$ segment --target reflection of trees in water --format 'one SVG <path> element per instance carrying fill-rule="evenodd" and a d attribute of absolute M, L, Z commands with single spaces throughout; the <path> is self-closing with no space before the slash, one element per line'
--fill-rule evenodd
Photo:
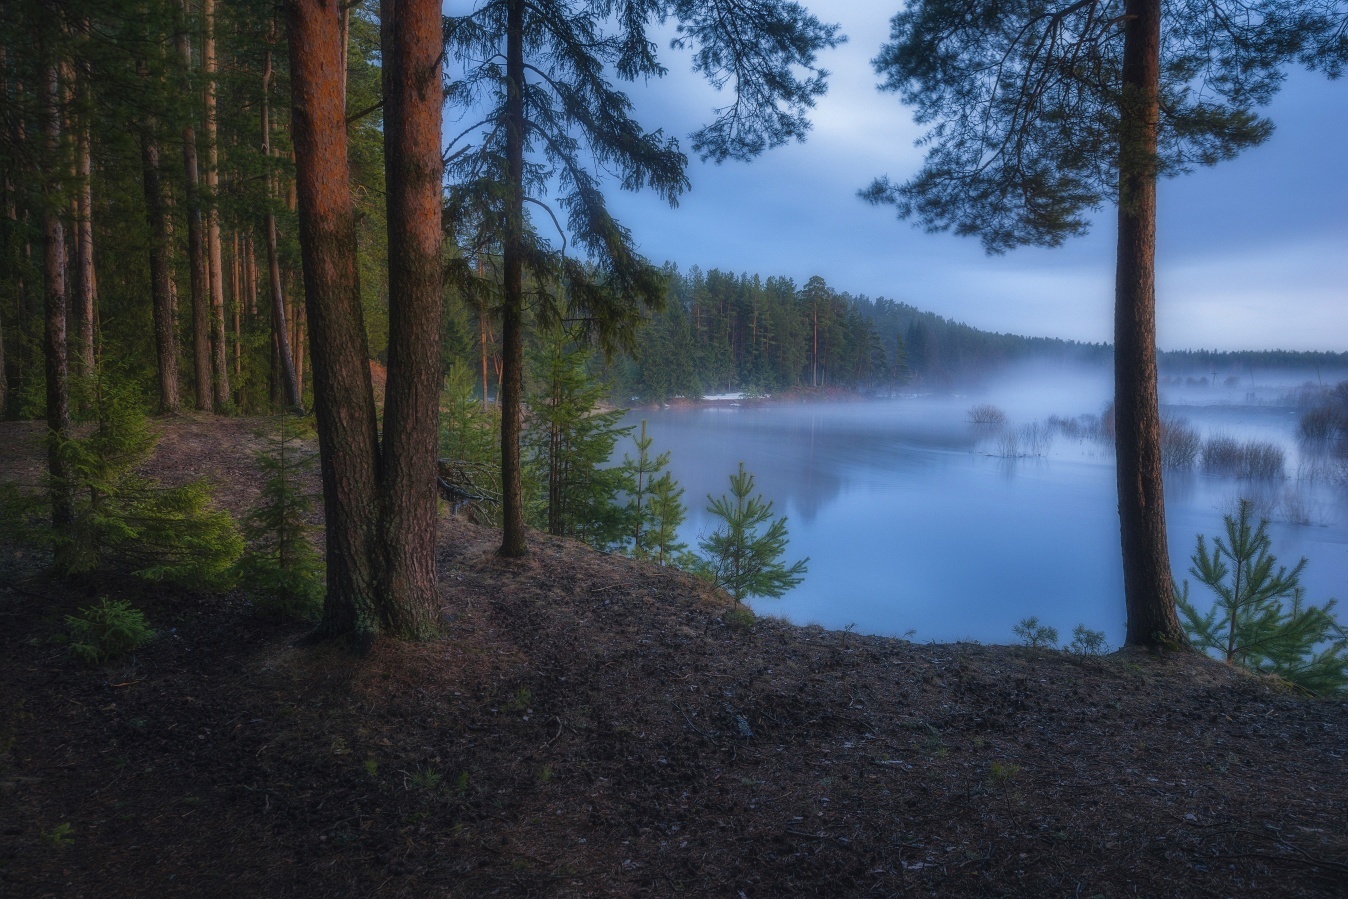
<path fill-rule="evenodd" d="M 867 472 L 924 468 L 936 465 L 941 452 L 967 452 L 973 445 L 966 423 L 943 416 L 923 415 L 895 418 L 892 409 L 878 404 L 849 404 L 844 406 L 671 410 L 646 415 L 632 414 L 627 423 L 637 424 L 645 417 L 658 449 L 672 451 L 671 470 L 687 491 L 691 522 L 701 526 L 706 495 L 718 496 L 726 490 L 729 475 L 741 460 L 754 473 L 764 497 L 773 501 L 777 512 L 809 524 L 848 488 L 872 481 Z"/>

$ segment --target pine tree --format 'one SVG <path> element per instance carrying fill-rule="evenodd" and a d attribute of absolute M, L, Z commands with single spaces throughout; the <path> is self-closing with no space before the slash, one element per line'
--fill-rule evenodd
<path fill-rule="evenodd" d="M 705 0 L 662 3 L 640 0 L 619 5 L 563 0 L 487 0 L 468 15 L 446 19 L 446 48 L 465 68 L 448 95 L 451 102 L 477 110 L 478 122 L 453 141 L 450 172 L 459 183 L 451 192 L 448 217 L 474 247 L 498 246 L 502 271 L 501 372 L 503 521 L 502 556 L 526 555 L 519 427 L 523 391 L 526 299 L 532 298 L 535 318 L 546 327 L 558 325 L 561 306 L 545 290 L 526 298 L 529 286 L 565 281 L 567 302 L 605 349 L 631 348 L 642 305 L 657 309 L 664 297 L 661 272 L 638 254 L 630 233 L 610 214 L 603 190 L 603 174 L 612 172 L 625 190 L 650 189 L 672 205 L 687 187 L 686 161 L 677 141 L 658 130 L 648 132 L 632 116 L 632 103 L 611 80 L 635 81 L 664 75 L 647 29 L 669 17 L 681 22 L 675 46 L 693 48 L 693 66 L 717 87 L 732 85 L 737 101 L 717 110 L 717 119 L 694 135 L 693 146 L 709 159 L 746 159 L 791 139 L 801 139 L 809 127 L 805 113 L 824 90 L 824 74 L 815 67 L 816 51 L 839 43 L 836 26 L 823 25 L 795 2 L 747 0 L 732 10 Z M 546 210 L 548 230 L 560 232 L 560 252 L 549 245 L 526 215 L 526 202 Z M 547 192 L 557 197 L 558 212 L 543 200 Z M 568 242 L 580 251 L 582 258 L 567 255 Z"/>
<path fill-rule="evenodd" d="M 891 20 L 891 35 L 874 62 L 888 89 L 916 108 L 916 121 L 929 126 L 923 170 L 903 185 L 879 178 L 861 193 L 870 202 L 889 204 L 929 230 L 979 236 L 991 254 L 1028 244 L 1054 246 L 1089 229 L 1089 213 L 1113 201 L 1118 219 L 1114 325 L 1117 483 L 1128 645 L 1165 646 L 1186 641 L 1176 611 L 1166 535 L 1157 375 L 1155 254 L 1158 178 L 1228 159 L 1270 136 L 1273 125 L 1257 112 L 1280 88 L 1284 68 L 1334 27 L 1301 4 L 1274 0 L 1219 0 L 1198 4 L 1166 0 L 1064 0 L 1060 3 L 1008 2 L 981 6 L 953 0 L 916 0 Z M 910 340 L 915 369 L 926 370 L 915 341 Z"/>
<path fill-rule="evenodd" d="M 637 455 L 635 459 L 625 453 L 619 470 L 622 491 L 626 494 L 623 552 L 636 558 L 649 558 L 651 533 L 656 523 L 651 505 L 655 482 L 663 477 L 668 477 L 668 473 L 661 474 L 669 463 L 670 455 L 668 451 L 652 456 L 653 438 L 647 435 L 647 423 L 643 418 L 639 434 L 632 436 Z"/>
<path fill-rule="evenodd" d="M 737 473 L 730 475 L 730 493 L 715 499 L 709 496 L 708 512 L 722 520 L 717 530 L 699 543 L 717 586 L 726 590 L 738 602 L 750 596 L 779 597 L 802 581 L 807 569 L 808 557 L 787 566 L 782 560 L 787 544 L 786 516 L 773 519 L 773 503 L 754 493 L 754 476 L 740 462 Z"/>
<path fill-rule="evenodd" d="M 1190 573 L 1216 594 L 1212 609 L 1204 616 L 1189 602 L 1187 581 L 1176 600 L 1184 625 L 1195 647 L 1251 670 L 1274 675 L 1318 695 L 1348 688 L 1348 633 L 1334 621 L 1332 599 L 1321 607 L 1305 604 L 1300 578 L 1308 562 L 1304 557 L 1290 571 L 1269 552 L 1271 544 L 1265 519 L 1252 528 L 1252 503 L 1242 498 L 1237 515 L 1224 516 L 1226 539 L 1215 538 L 1210 553 L 1204 536 L 1199 535 Z"/>
<path fill-rule="evenodd" d="M 316 451 L 304 446 L 311 430 L 291 415 L 277 417 L 273 430 L 264 436 L 267 449 L 257 454 L 256 460 L 265 475 L 260 504 L 244 519 L 243 532 L 250 548 L 238 565 L 241 584 L 256 593 L 253 599 L 255 608 L 263 614 L 305 620 L 316 620 L 321 613 L 324 588 L 324 566 L 310 540 L 315 529 L 308 521 L 314 505 L 312 496 L 303 489 L 301 479 L 316 463 Z"/>
<path fill-rule="evenodd" d="M 682 500 L 685 491 L 668 471 L 651 482 L 649 505 L 650 522 L 643 541 L 649 558 L 659 564 L 694 571 L 698 570 L 700 561 L 678 537 L 678 530 L 686 518 L 687 509 Z"/>

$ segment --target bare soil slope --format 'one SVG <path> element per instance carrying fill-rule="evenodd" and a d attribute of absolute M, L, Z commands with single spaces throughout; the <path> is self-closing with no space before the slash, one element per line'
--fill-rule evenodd
<path fill-rule="evenodd" d="M 40 553 L 0 546 L 0 895 L 112 897 L 625 896 L 1348 896 L 1348 703 L 1300 699 L 1269 684 L 1190 655 L 1079 657 L 1014 647 L 916 644 L 759 620 L 748 628 L 727 623 L 726 601 L 685 576 L 537 534 L 525 562 L 496 559 L 497 534 L 451 518 L 443 523 L 439 555 L 445 639 L 419 646 L 382 642 L 364 659 L 335 647 L 295 648 L 304 628 L 258 620 L 244 595 L 200 596 L 113 579 L 70 586 L 40 579 Z M 185 416 L 167 420 L 152 468 L 168 481 L 206 475 L 236 514 L 257 496 L 253 422 Z M 63 618 L 99 595 L 124 595 L 143 608 L 161 635 L 134 658 L 100 671 L 79 666 L 57 642 Z M 41 468 L 40 430 L 28 425 L 0 424 L 0 479 L 33 483 Z"/>

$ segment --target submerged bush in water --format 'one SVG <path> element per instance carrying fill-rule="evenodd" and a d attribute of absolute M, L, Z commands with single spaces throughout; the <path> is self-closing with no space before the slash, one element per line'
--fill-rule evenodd
<path fill-rule="evenodd" d="M 1348 429 L 1348 418 L 1339 408 L 1327 405 L 1314 408 L 1302 414 L 1299 424 L 1299 433 L 1303 439 L 1315 441 L 1327 441 Z"/>
<path fill-rule="evenodd" d="M 1007 417 L 1005 412 L 995 405 L 984 403 L 971 407 L 968 413 L 971 423 L 979 425 L 1001 426 L 1007 423 Z"/>
<path fill-rule="evenodd" d="M 1254 440 L 1243 442 L 1223 433 L 1211 436 L 1203 445 L 1202 456 L 1204 470 L 1210 473 L 1250 479 L 1283 477 L 1285 465 L 1285 454 L 1280 447 L 1272 443 Z"/>
<path fill-rule="evenodd" d="M 1191 468 L 1196 464 L 1202 449 L 1202 441 L 1198 431 L 1189 425 L 1186 419 L 1175 417 L 1164 417 L 1161 423 L 1161 448 L 1162 464 L 1165 469 L 1179 470 Z"/>

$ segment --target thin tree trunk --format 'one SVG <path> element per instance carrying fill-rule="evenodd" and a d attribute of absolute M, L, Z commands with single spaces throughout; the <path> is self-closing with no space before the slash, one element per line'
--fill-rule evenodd
<path fill-rule="evenodd" d="M 242 270 L 242 264 L 240 248 L 240 233 L 236 230 L 231 233 L 231 247 L 230 270 L 231 277 L 230 308 L 233 337 L 233 369 L 234 387 L 240 406 L 244 405 L 242 378 Z"/>
<path fill-rule="evenodd" d="M 523 41 L 525 0 L 510 0 L 507 13 L 507 45 L 506 64 L 507 204 L 503 245 L 502 376 L 498 386 L 501 409 L 502 496 L 503 532 L 499 554 L 508 557 L 524 557 L 528 552 L 525 530 L 520 448 L 523 373 L 523 301 L 522 260 L 524 219 L 523 214 L 524 78 Z"/>
<path fill-rule="evenodd" d="M 255 233 L 251 228 L 245 236 L 246 287 L 247 301 L 247 314 L 251 323 L 257 314 L 258 286 L 258 273 L 255 242 Z"/>
<path fill-rule="evenodd" d="M 389 338 L 381 471 L 384 554 L 386 566 L 386 626 L 391 633 L 406 639 L 425 639 L 437 634 L 439 601 L 436 589 L 435 560 L 437 488 L 436 467 L 440 381 L 440 355 L 442 202 L 441 121 L 443 93 L 439 62 L 442 51 L 440 0 L 397 0 L 396 15 L 380 20 L 392 53 L 383 57 L 385 173 L 386 177 L 389 290 Z M 381 7 L 393 7 L 393 0 L 385 0 Z"/>
<path fill-rule="evenodd" d="M 304 302 L 297 302 L 294 306 L 292 348 L 292 361 L 295 371 L 296 383 L 301 391 L 304 380 L 304 373 L 307 319 L 306 311 L 307 307 Z M 368 369 L 368 355 L 365 365 Z M 292 294 L 299 292 L 292 289 Z M 295 284 L 292 277 L 292 288 Z"/>
<path fill-rule="evenodd" d="M 1174 587 L 1168 554 L 1163 493 L 1155 331 L 1156 152 L 1159 112 L 1160 0 L 1127 0 L 1126 9 L 1122 99 L 1120 109 L 1120 185 L 1115 317 L 1116 462 L 1127 622 L 1126 645 L 1151 647 L 1188 645 L 1176 613 Z"/>
<path fill-rule="evenodd" d="M 143 126 L 141 138 L 143 173 L 147 223 L 150 235 L 149 258 L 151 289 L 159 378 L 159 406 L 162 413 L 177 413 L 180 407 L 177 354 L 176 312 L 168 261 L 170 235 L 159 168 L 159 148 L 152 121 Z"/>
<path fill-rule="evenodd" d="M 219 172 L 216 100 L 216 84 L 217 68 L 214 29 L 214 0 L 203 0 L 203 69 L 205 78 L 204 95 L 204 125 L 207 159 L 205 175 L 207 202 L 206 211 L 212 357 L 213 393 L 214 408 L 217 413 L 227 411 L 232 401 L 227 361 L 228 356 L 225 317 L 219 197 Z"/>
<path fill-rule="evenodd" d="M 210 314 L 207 299 L 207 274 L 198 155 L 195 129 L 190 118 L 182 126 L 183 153 L 185 173 L 187 216 L 187 236 L 192 304 L 193 357 L 195 380 L 195 409 L 208 412 L 212 405 L 210 334 Z M 184 23 L 177 36 L 177 45 L 185 74 L 190 77 L 193 70 L 191 43 L 187 28 L 190 20 L 189 0 L 182 0 Z"/>
<path fill-rule="evenodd" d="M 89 89 L 89 73 L 86 67 L 72 67 L 74 75 L 75 110 L 71 117 L 75 123 L 76 150 L 75 167 L 76 182 L 74 235 L 73 294 L 73 311 L 78 329 L 77 340 L 80 373 L 88 377 L 95 371 L 95 314 L 97 289 L 93 249 L 91 140 L 88 95 Z"/>
<path fill-rule="evenodd" d="M 263 76 L 263 97 L 261 113 L 261 147 L 266 167 L 266 209 L 264 222 L 270 293 L 272 328 L 277 351 L 273 359 L 281 364 L 274 374 L 281 389 L 286 408 L 300 415 L 303 411 L 299 381 L 287 329 L 285 297 L 283 293 L 279 260 L 276 218 L 273 207 L 275 179 L 272 167 L 272 151 L 270 135 L 270 84 L 273 72 L 272 54 L 269 48 L 264 55 Z M 275 35 L 274 22 L 269 32 L 269 42 Z"/>
<path fill-rule="evenodd" d="M 336 64 L 340 54 L 338 13 L 332 0 L 292 0 L 286 5 L 290 54 L 293 133 L 306 304 L 314 332 L 313 349 L 315 405 L 318 423 L 326 527 L 327 595 L 317 637 L 351 636 L 364 645 L 379 632 L 378 439 L 356 261 L 356 224 L 349 182 L 346 123 Z"/>
<path fill-rule="evenodd" d="M 0 182 L 3 189 L 5 213 L 3 239 L 0 244 L 0 260 L 7 268 L 6 276 L 15 286 L 16 313 L 22 293 L 22 274 L 19 268 L 16 234 L 18 218 L 14 192 L 14 184 L 7 167 Z M 9 393 L 8 367 L 2 326 L 0 328 L 0 421 L 7 417 Z M 11 102 L 7 72 L 7 55 L 5 46 L 0 43 L 0 96 L 6 104 Z M 2 325 L 4 309 L 0 309 L 0 325 Z"/>
<path fill-rule="evenodd" d="M 49 168 L 42 214 L 44 297 L 44 341 L 46 388 L 46 419 L 48 427 L 48 466 L 51 479 L 50 495 L 53 527 L 59 536 L 64 536 L 74 519 L 69 475 L 62 451 L 62 444 L 70 435 L 70 400 L 68 374 L 66 305 L 66 241 L 60 214 L 61 179 L 58 161 L 61 157 L 61 114 L 59 106 L 59 65 L 50 62 L 42 75 L 41 102 L 44 124 L 45 151 Z"/>

